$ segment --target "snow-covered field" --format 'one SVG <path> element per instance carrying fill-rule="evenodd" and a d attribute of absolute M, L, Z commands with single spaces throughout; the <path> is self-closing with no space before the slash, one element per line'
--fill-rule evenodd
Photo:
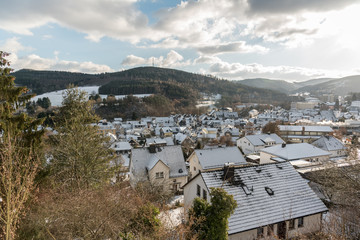
<path fill-rule="evenodd" d="M 55 91 L 46 93 L 36 96 L 31 100 L 36 102 L 39 98 L 41 98 L 48 97 L 50 99 L 52 107 L 53 106 L 61 106 L 62 101 L 63 99 L 63 95 L 65 91 L 65 89 L 63 90 Z M 84 91 L 88 93 L 89 95 L 93 93 L 97 94 L 99 89 L 99 86 L 88 86 L 84 87 L 77 87 L 82 91 Z M 141 98 L 146 97 L 152 95 L 150 94 L 136 94 L 132 96 Z M 121 99 L 127 96 L 128 95 L 115 95 L 116 100 L 117 99 Z M 106 95 L 101 95 L 100 94 L 101 98 L 105 98 L 108 96 Z"/>

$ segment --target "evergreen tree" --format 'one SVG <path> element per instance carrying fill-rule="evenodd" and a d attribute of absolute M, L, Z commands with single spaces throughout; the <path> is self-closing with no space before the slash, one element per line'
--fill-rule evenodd
<path fill-rule="evenodd" d="M 33 96 L 25 94 L 29 91 L 24 87 L 16 87 L 14 83 L 15 78 L 10 75 L 11 69 L 6 58 L 9 54 L 0 51 L 0 161 L 1 165 L 0 172 L 0 237 L 3 239 L 14 239 L 17 226 L 20 217 L 34 185 L 34 181 L 39 165 L 38 158 L 43 131 L 36 130 L 38 126 L 43 120 L 35 120 L 20 111 Z"/>
<path fill-rule="evenodd" d="M 197 234 L 199 239 L 213 239 L 224 240 L 229 238 L 227 233 L 228 227 L 228 219 L 234 211 L 237 206 L 237 204 L 232 195 L 229 195 L 224 189 L 220 188 L 211 188 L 210 198 L 211 197 L 210 203 L 203 199 L 198 198 L 194 199 L 193 205 L 189 212 L 189 217 L 191 221 L 191 230 Z"/>
<path fill-rule="evenodd" d="M 57 120 L 57 125 L 56 129 L 58 133 L 50 138 L 51 152 L 52 159 L 50 164 L 51 174 L 55 179 L 57 183 L 60 183 L 70 188 L 77 187 L 87 187 L 97 185 L 107 181 L 114 176 L 115 168 L 110 166 L 116 164 L 111 164 L 114 159 L 114 155 L 107 138 L 98 132 L 98 127 L 90 124 L 91 122 L 96 121 L 97 117 L 93 112 L 92 107 L 88 101 L 85 93 L 76 88 L 68 88 L 64 96 L 63 105 L 60 109 L 60 115 Z"/>

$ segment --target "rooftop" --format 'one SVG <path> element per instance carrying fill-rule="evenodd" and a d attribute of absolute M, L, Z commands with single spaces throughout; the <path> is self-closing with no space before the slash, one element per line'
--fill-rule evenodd
<path fill-rule="evenodd" d="M 221 187 L 229 193 L 233 195 L 239 205 L 229 219 L 229 235 L 286 220 L 327 211 L 327 208 L 311 189 L 305 181 L 288 161 L 281 163 L 235 168 L 233 181 L 223 181 L 223 170 L 203 172 L 201 174 L 207 187 Z"/>

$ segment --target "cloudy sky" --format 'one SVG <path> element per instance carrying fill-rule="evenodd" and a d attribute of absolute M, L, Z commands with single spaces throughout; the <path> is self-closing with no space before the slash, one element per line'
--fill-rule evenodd
<path fill-rule="evenodd" d="M 118 71 L 139 66 L 154 66 L 179 69 L 192 72 L 215 75 L 229 80 L 261 77 L 297 81 L 323 77 L 337 77 L 360 74 L 360 1 L 356 0 L 209 0 L 187 1 L 164 0 L 12 0 L 1 4 L 0 13 L 0 49 L 11 53 L 11 66 L 16 70 L 27 68 L 43 70 L 60 70 L 93 73 Z"/>

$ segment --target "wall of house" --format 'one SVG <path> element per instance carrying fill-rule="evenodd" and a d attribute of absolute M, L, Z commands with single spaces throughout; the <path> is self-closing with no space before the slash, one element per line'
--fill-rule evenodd
<path fill-rule="evenodd" d="M 295 229 L 291 230 L 288 231 L 288 237 L 290 238 L 304 234 L 305 234 L 318 231 L 321 229 L 322 214 L 320 213 L 318 214 L 312 215 L 305 217 L 304 218 L 304 226 L 299 228 L 298 225 L 298 219 L 295 219 Z M 287 230 L 289 225 L 289 224 L 287 221 Z"/>
<path fill-rule="evenodd" d="M 231 235 L 229 235 L 229 240 L 253 240 L 257 239 L 257 229 L 253 229 L 253 230 L 243 232 Z"/>
<path fill-rule="evenodd" d="M 335 157 L 346 156 L 346 151 L 344 150 L 335 150 L 333 151 L 329 151 L 331 154 L 330 158 L 331 157 Z"/>
<path fill-rule="evenodd" d="M 196 197 L 200 197 L 203 198 L 203 191 L 204 189 L 207 193 L 207 198 L 208 202 L 210 199 L 210 195 L 208 190 L 205 184 L 201 175 L 199 175 L 195 178 L 188 184 L 184 187 L 184 207 L 186 214 L 187 212 L 187 211 L 192 205 L 193 201 Z M 200 194 L 200 196 L 197 195 L 197 185 L 199 185 L 201 189 Z"/>
<path fill-rule="evenodd" d="M 267 163 L 271 163 L 275 161 L 271 160 L 271 158 L 274 156 L 268 153 L 262 152 L 260 152 L 260 164 Z"/>
<path fill-rule="evenodd" d="M 255 149 L 253 145 L 244 137 L 238 140 L 237 141 L 237 146 L 241 148 L 245 155 L 250 154 L 256 151 L 255 150 Z"/>
<path fill-rule="evenodd" d="M 148 172 L 149 178 L 149 179 L 153 184 L 157 184 L 162 185 L 167 184 L 169 181 L 169 167 L 165 165 L 162 161 L 158 161 L 154 167 Z M 156 178 L 156 173 L 159 172 L 164 172 L 164 178 Z"/>
<path fill-rule="evenodd" d="M 194 177 L 198 172 L 199 174 L 199 170 L 201 171 L 203 170 L 199 162 L 199 160 L 197 156 L 194 151 L 194 153 L 189 157 L 188 161 L 189 161 L 190 178 Z"/>
<path fill-rule="evenodd" d="M 182 176 L 184 177 L 171 178 L 169 179 L 169 183 L 170 187 L 169 185 L 170 190 L 172 190 L 181 191 L 180 187 L 183 187 L 187 182 L 187 176 Z M 175 183 L 179 183 L 176 185 L 178 185 L 178 189 L 173 189 L 174 182 Z"/>
<path fill-rule="evenodd" d="M 303 227 L 298 227 L 298 219 L 295 219 L 295 225 L 294 223 L 295 228 L 291 230 L 289 230 L 289 221 L 286 221 L 287 237 L 291 238 L 305 234 L 318 231 L 321 229 L 321 213 L 317 214 L 304 217 L 304 223 Z M 244 240 L 267 239 L 276 239 L 278 228 L 278 224 L 274 224 L 272 230 L 271 228 L 271 231 L 269 226 L 263 227 L 263 236 L 262 238 L 257 236 L 257 229 L 254 229 L 247 231 L 231 235 L 229 235 L 229 240 Z"/>

